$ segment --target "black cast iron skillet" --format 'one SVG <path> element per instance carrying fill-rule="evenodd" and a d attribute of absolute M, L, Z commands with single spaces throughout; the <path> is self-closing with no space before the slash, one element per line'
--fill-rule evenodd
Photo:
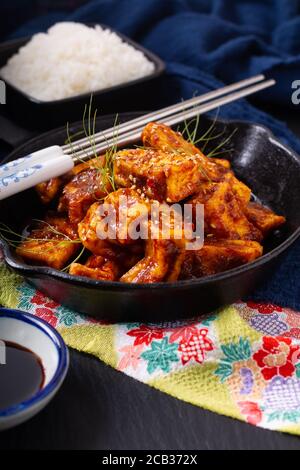
<path fill-rule="evenodd" d="M 196 280 L 140 285 L 98 281 L 82 277 L 74 277 L 47 267 L 38 267 L 26 265 L 16 257 L 12 248 L 2 241 L 6 263 L 16 272 L 26 278 L 29 282 L 55 300 L 80 312 L 111 321 L 151 321 L 172 320 L 206 313 L 242 298 L 248 294 L 274 271 L 276 263 L 280 262 L 280 256 L 296 240 L 300 233 L 300 159 L 298 155 L 275 139 L 267 129 L 259 125 L 243 122 L 226 122 L 218 121 L 215 126 L 215 134 L 226 128 L 225 135 L 210 142 L 206 151 L 215 146 L 230 134 L 233 129 L 237 129 L 229 145 L 233 150 L 230 157 L 235 174 L 251 187 L 256 198 L 287 218 L 287 222 L 283 228 L 272 235 L 264 247 L 264 255 L 258 260 L 226 272 Z M 33 189 L 0 202 L 0 221 L 14 228 L 19 233 L 32 217 L 41 218 L 44 210 Z M 67 137 L 65 127 L 50 132 L 28 142 L 9 155 L 6 161 L 10 161 L 46 146 L 63 143 Z M 114 116 L 106 116 L 97 120 L 97 130 L 108 128 L 113 124 Z M 211 119 L 203 116 L 200 121 L 199 136 L 211 125 Z M 134 118 L 138 114 L 123 114 L 122 121 Z M 79 124 L 72 127 L 74 132 L 80 128 Z"/>

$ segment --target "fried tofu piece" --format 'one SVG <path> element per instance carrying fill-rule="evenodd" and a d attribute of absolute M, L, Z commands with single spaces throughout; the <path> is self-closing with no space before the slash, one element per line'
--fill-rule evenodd
<path fill-rule="evenodd" d="M 99 222 L 100 218 L 99 211 L 100 203 L 96 202 L 90 206 L 85 217 L 78 225 L 78 234 L 83 246 L 94 254 L 106 257 L 107 253 L 112 249 L 111 244 L 107 240 L 103 240 L 98 237 L 97 232 L 97 226 Z"/>
<path fill-rule="evenodd" d="M 231 269 L 254 260 L 262 255 L 263 249 L 259 242 L 244 240 L 211 240 L 207 239 L 201 249 L 194 251 L 192 250 L 186 251 L 180 275 L 180 279 L 188 279 L 199 278 L 204 276 L 211 275 Z"/>
<path fill-rule="evenodd" d="M 112 207 L 114 212 L 115 216 L 110 218 L 109 228 L 112 236 L 108 237 L 111 242 L 122 246 L 135 244 L 137 239 L 140 238 L 141 232 L 144 229 L 146 237 L 148 232 L 148 220 L 151 207 L 149 201 L 147 201 L 133 189 L 129 188 L 122 188 L 109 194 L 105 199 L 102 206 L 103 212 L 108 212 Z M 105 224 L 99 224 L 98 229 L 98 235 L 101 234 L 105 235 L 107 233 Z"/>
<path fill-rule="evenodd" d="M 78 238 L 76 226 L 69 223 L 66 218 L 53 214 L 46 216 L 45 221 L 38 222 L 37 226 L 32 230 L 27 238 L 16 248 L 16 253 L 24 259 L 28 263 L 48 266 L 58 270 L 63 268 L 67 263 L 79 250 L 81 245 L 75 242 Z"/>
<path fill-rule="evenodd" d="M 120 274 L 120 268 L 118 264 L 115 260 L 108 260 L 101 256 L 93 255 L 88 258 L 88 260 L 84 265 L 79 263 L 72 263 L 68 272 L 72 275 L 81 276 L 91 278 L 97 280 L 113 281 L 117 280 Z"/>
<path fill-rule="evenodd" d="M 114 165 L 114 175 L 116 183 L 124 188 L 134 186 L 149 198 L 170 203 L 178 202 L 196 193 L 202 182 L 211 181 L 220 181 L 227 172 L 230 165 L 228 161 L 208 158 L 196 147 L 184 139 L 181 134 L 175 132 L 166 125 L 155 123 L 149 123 L 142 132 L 142 140 L 145 146 L 150 148 L 126 150 L 117 153 Z"/>
<path fill-rule="evenodd" d="M 78 226 L 78 230 L 79 236 L 84 246 L 92 252 L 96 254 L 102 255 L 104 250 L 112 244 L 116 244 L 120 246 L 136 245 L 140 235 L 139 226 L 142 226 L 143 222 L 148 226 L 148 216 L 150 205 L 141 198 L 133 189 L 127 188 L 125 189 L 120 189 L 108 195 L 104 200 L 103 204 L 95 203 L 91 206 L 82 222 Z M 129 229 L 132 231 L 130 235 Z M 134 228 L 136 231 L 134 235 Z"/>
<path fill-rule="evenodd" d="M 185 140 L 180 133 L 175 132 L 166 125 L 154 123 L 150 123 L 143 129 L 142 138 L 144 144 L 156 149 L 162 150 L 164 152 L 188 155 L 186 156 L 197 155 L 202 157 L 199 157 L 199 169 L 202 173 L 201 180 L 207 181 L 219 181 L 230 171 L 230 163 L 227 159 L 213 158 L 209 158 L 203 155 L 200 149 Z M 232 172 L 230 172 L 231 178 L 232 189 L 235 194 L 245 206 L 250 201 L 251 191 L 247 186 L 236 178 Z M 170 201 L 174 203 L 178 201 Z"/>
<path fill-rule="evenodd" d="M 178 202 L 197 192 L 203 181 L 214 180 L 220 181 L 224 172 L 224 168 L 211 161 L 199 153 L 189 156 L 183 153 L 174 154 L 165 152 L 161 150 L 147 149 L 133 149 L 131 150 L 123 150 L 117 153 L 114 163 L 114 177 L 117 184 L 122 187 L 133 187 L 150 199 L 172 203 Z"/>
<path fill-rule="evenodd" d="M 166 125 L 154 123 L 150 123 L 143 129 L 142 138 L 144 145 L 148 145 L 156 149 L 171 153 L 174 152 L 189 155 L 202 155 L 202 167 L 201 167 L 203 174 L 207 173 L 207 179 L 214 181 L 219 181 L 230 169 L 230 163 L 228 160 L 219 158 L 209 158 L 204 156 L 200 149 L 185 140 L 180 133 L 175 132 Z M 230 172 L 232 176 L 232 186 L 234 191 L 239 198 L 247 204 L 250 200 L 251 190 L 245 184 L 241 182 Z M 223 169 L 220 171 L 220 166 Z"/>
<path fill-rule="evenodd" d="M 255 226 L 262 232 L 264 237 L 268 235 L 272 231 L 276 229 L 280 226 L 286 222 L 285 217 L 277 215 L 270 209 L 261 205 L 261 204 L 250 202 L 246 208 L 245 213 L 249 221 Z"/>
<path fill-rule="evenodd" d="M 174 281 L 178 278 L 184 257 L 185 249 L 185 244 L 183 240 L 148 240 L 146 244 L 146 250 L 145 257 L 141 260 L 119 279 L 120 281 L 130 283 L 152 283 L 166 281 Z"/>
<path fill-rule="evenodd" d="M 223 238 L 232 240 L 236 239 L 253 240 L 259 241 L 263 238 L 260 230 L 255 227 L 247 218 L 244 213 L 238 200 L 231 189 L 230 177 L 219 183 L 204 183 L 197 195 L 188 201 L 191 204 L 195 205 L 199 203 L 204 205 L 205 233 L 212 235 L 216 238 Z"/>
<path fill-rule="evenodd" d="M 50 203 L 59 193 L 63 185 L 63 179 L 59 177 L 57 177 L 49 180 L 49 181 L 38 184 L 35 188 L 37 192 L 42 203 L 46 205 Z"/>
<path fill-rule="evenodd" d="M 143 245 L 140 240 L 133 241 L 128 245 L 117 245 L 116 243 L 112 243 L 107 239 L 101 239 L 98 235 L 98 225 L 101 219 L 99 212 L 100 203 L 94 203 L 89 209 L 84 219 L 78 226 L 78 234 L 83 246 L 94 254 L 109 260 L 116 261 L 120 267 L 122 273 L 124 273 L 140 260 L 143 255 L 144 251 Z"/>
<path fill-rule="evenodd" d="M 160 150 L 167 153 L 175 153 L 182 154 L 190 156 L 193 155 L 200 154 L 204 157 L 203 153 L 196 146 L 184 139 L 181 133 L 173 131 L 169 126 L 159 123 L 153 122 L 149 122 L 144 128 L 142 134 L 142 141 L 144 145 L 152 148 Z"/>
<path fill-rule="evenodd" d="M 74 176 L 82 172 L 83 171 L 90 169 L 102 169 L 105 163 L 105 158 L 104 154 L 99 156 L 94 158 L 80 163 L 74 166 L 74 168 L 66 175 L 69 175 L 70 179 Z"/>
<path fill-rule="evenodd" d="M 225 179 L 229 181 L 231 189 L 238 200 L 241 206 L 241 207 L 245 207 L 249 204 L 251 196 L 251 189 L 245 184 L 236 178 L 233 173 L 229 173 L 231 174 L 226 175 Z"/>
<path fill-rule="evenodd" d="M 220 165 L 226 169 L 230 170 L 229 169 L 231 168 L 231 164 L 230 164 L 229 160 L 225 159 L 217 158 L 210 157 L 211 160 L 215 163 L 219 165 Z"/>
<path fill-rule="evenodd" d="M 106 258 L 98 255 L 91 255 L 84 265 L 79 263 L 72 263 L 68 272 L 73 275 L 88 277 L 99 280 L 117 281 L 119 277 L 130 269 L 141 259 L 141 256 L 130 251 L 120 250 L 116 249 L 116 247 L 112 247 L 110 253 L 110 258 Z"/>
<path fill-rule="evenodd" d="M 217 158 L 209 158 L 205 156 L 201 150 L 192 143 L 187 141 L 180 132 L 173 131 L 170 127 L 160 123 L 151 122 L 144 127 L 142 134 L 142 141 L 144 145 L 168 153 L 183 154 L 188 156 L 197 155 L 201 155 L 203 158 L 203 166 L 205 171 L 207 165 L 208 165 L 207 169 L 212 172 L 211 179 L 216 172 L 219 177 L 219 172 L 223 175 L 224 169 L 226 170 L 230 168 L 230 163 L 228 160 Z M 215 168 L 214 164 L 223 167 L 223 169 Z M 212 167 L 209 163 L 213 163 Z"/>
<path fill-rule="evenodd" d="M 186 243 L 184 229 L 177 226 L 173 215 L 169 221 L 168 226 L 163 225 L 163 212 L 160 212 L 157 226 L 153 221 L 149 221 L 149 237 L 146 242 L 145 256 L 125 274 L 121 277 L 120 281 L 134 283 L 152 283 L 166 281 L 176 281 L 180 273 L 181 267 L 184 257 Z"/>
<path fill-rule="evenodd" d="M 58 209 L 59 212 L 67 212 L 69 219 L 72 223 L 77 223 L 81 221 L 85 215 L 89 207 L 97 200 L 106 196 L 111 189 L 110 183 L 102 174 L 97 168 L 89 168 L 82 171 L 75 175 L 68 184 L 64 187 L 62 195 L 59 202 Z"/>
<path fill-rule="evenodd" d="M 53 178 L 48 181 L 38 184 L 35 188 L 43 204 L 48 204 L 56 198 L 59 194 L 64 185 L 68 183 L 74 176 L 85 170 L 89 169 L 102 168 L 104 164 L 104 156 L 100 156 L 85 162 L 81 163 L 77 165 L 70 171 L 64 175 L 57 177 Z"/>

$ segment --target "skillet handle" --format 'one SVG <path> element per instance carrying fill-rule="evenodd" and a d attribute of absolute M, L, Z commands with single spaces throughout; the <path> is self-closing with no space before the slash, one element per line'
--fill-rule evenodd
<path fill-rule="evenodd" d="M 32 187 L 40 183 L 61 175 L 69 171 L 75 166 L 71 156 L 64 154 L 60 146 L 51 146 L 24 157 L 0 166 L 0 200 L 1 200 Z"/>

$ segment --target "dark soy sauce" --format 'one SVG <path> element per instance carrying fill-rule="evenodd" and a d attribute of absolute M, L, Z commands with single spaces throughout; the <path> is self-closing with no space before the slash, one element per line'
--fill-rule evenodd
<path fill-rule="evenodd" d="M 5 364 L 0 363 L 0 411 L 29 399 L 43 387 L 45 376 L 43 366 L 39 357 L 31 351 L 16 343 L 5 341 L 5 355 L 1 353 L 1 358 L 5 357 Z M 0 345 L 3 353 L 3 346 Z"/>

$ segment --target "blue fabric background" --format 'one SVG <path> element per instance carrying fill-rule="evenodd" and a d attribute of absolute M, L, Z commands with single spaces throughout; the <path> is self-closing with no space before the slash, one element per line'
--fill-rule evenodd
<path fill-rule="evenodd" d="M 98 0 L 84 5 L 70 14 L 58 10 L 29 21 L 12 34 L 10 38 L 23 36 L 47 29 L 52 24 L 61 20 L 104 23 L 124 33 L 162 57 L 167 62 L 167 73 L 153 94 L 153 107 L 159 107 L 178 100 L 191 97 L 195 92 L 199 94 L 213 88 L 262 72 L 277 79 L 277 85 L 268 91 L 259 94 L 260 100 L 287 107 L 291 105 L 291 82 L 300 78 L 300 2 L 295 0 Z M 300 242 L 298 241 L 290 250 L 274 275 L 250 297 L 265 300 L 300 309 Z M 261 123 L 267 126 L 283 141 L 300 153 L 300 142 L 287 128 L 284 124 L 251 106 L 245 100 L 221 108 L 220 115 L 226 118 L 239 118 Z"/>

